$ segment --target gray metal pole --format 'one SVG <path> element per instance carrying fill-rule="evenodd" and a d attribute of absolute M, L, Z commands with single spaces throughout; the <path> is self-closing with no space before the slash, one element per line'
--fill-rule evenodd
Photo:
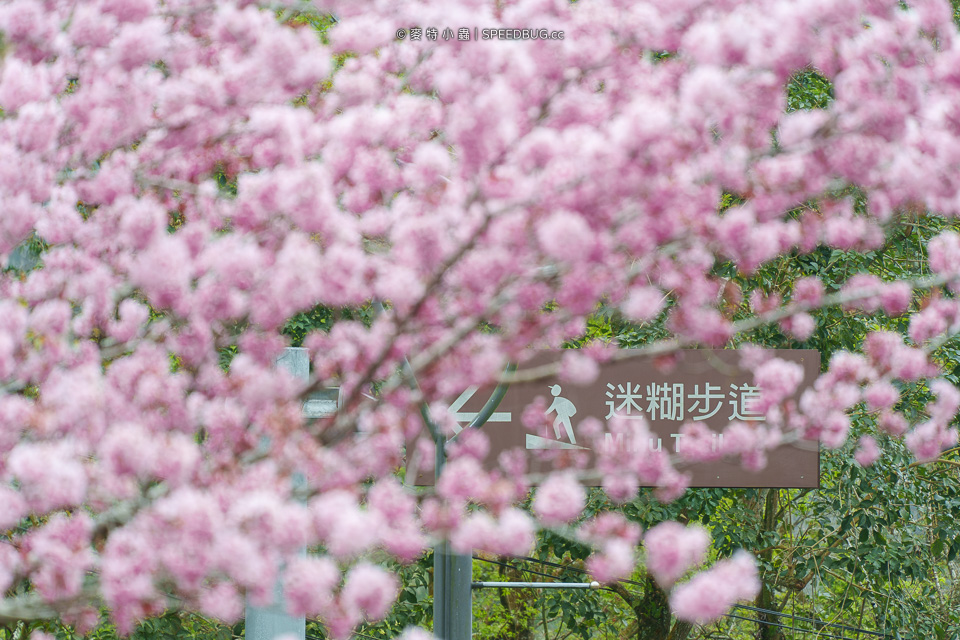
<path fill-rule="evenodd" d="M 545 589 L 587 589 L 598 590 L 601 586 L 599 582 L 595 581 L 587 583 L 547 582 L 473 582 L 472 587 L 477 589 L 486 588 L 505 588 L 518 589 L 522 588 Z"/>
<path fill-rule="evenodd" d="M 454 553 L 449 547 L 448 542 L 438 544 L 434 551 L 434 635 L 444 640 L 469 640 L 472 633 L 472 605 L 471 592 L 472 570 L 472 556 Z"/>
<path fill-rule="evenodd" d="M 458 554 L 452 551 L 448 543 L 444 542 L 437 545 L 434 550 L 434 636 L 443 640 L 469 640 L 472 636 L 472 554 Z M 435 485 L 439 478 L 446 461 L 445 438 L 430 417 L 425 404 L 420 410 L 436 445 L 435 470 Z M 468 428 L 479 428 L 489 419 L 505 395 L 508 385 L 500 383 Z M 508 373 L 516 369 L 515 364 L 507 367 Z"/>
<path fill-rule="evenodd" d="M 472 633 L 472 602 L 471 593 L 472 571 L 472 555 L 454 553 L 447 542 L 441 542 L 434 548 L 434 621 L 433 630 L 434 636 L 443 640 L 470 640 Z M 446 440 L 424 410 L 424 417 L 435 439 L 436 448 L 435 467 L 435 477 L 438 482 L 446 459 L 445 448 Z"/>
<path fill-rule="evenodd" d="M 272 640 L 282 635 L 291 635 L 301 640 L 305 640 L 305 618 L 291 616 L 286 613 L 286 604 L 280 579 L 275 583 L 273 603 L 266 607 L 256 607 L 247 602 L 245 616 L 245 633 L 247 640 Z M 288 347 L 277 360 L 277 366 L 282 367 L 298 378 L 305 381 L 309 379 L 309 357 L 307 349 Z"/>

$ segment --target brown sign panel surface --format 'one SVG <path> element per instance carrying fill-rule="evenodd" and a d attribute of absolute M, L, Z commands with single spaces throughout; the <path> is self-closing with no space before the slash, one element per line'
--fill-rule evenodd
<path fill-rule="evenodd" d="M 599 377 L 590 385 L 578 385 L 553 378 L 511 384 L 495 413 L 481 429 L 489 436 L 491 446 L 487 461 L 492 467 L 502 451 L 518 448 L 528 451 L 529 471 L 535 473 L 550 471 L 550 462 L 536 452 L 551 450 L 591 451 L 593 442 L 578 436 L 578 427 L 585 418 L 593 417 L 605 424 L 617 416 L 627 421 L 644 420 L 651 434 L 645 443 L 632 442 L 622 435 L 604 434 L 603 447 L 647 447 L 673 454 L 683 447 L 682 424 L 697 421 L 719 435 L 731 421 L 762 424 L 767 417 L 751 411 L 751 400 L 758 395 L 752 372 L 741 368 L 742 353 L 735 350 L 683 350 L 676 353 L 669 367 L 655 367 L 651 357 L 630 357 L 601 365 Z M 684 465 L 683 471 L 692 473 L 691 487 L 736 487 L 819 488 L 819 447 L 817 442 L 802 441 L 783 445 L 769 452 L 767 466 L 759 471 L 746 470 L 734 459 Z M 492 387 L 466 389 L 449 407 L 459 425 L 467 426 L 494 391 Z M 797 394 L 810 386 L 819 374 L 819 352 L 815 350 L 769 350 L 770 355 L 802 365 L 804 377 Z M 544 427 L 535 434 L 525 427 L 520 416 L 540 396 L 545 402 Z M 524 367 L 556 361 L 563 352 L 544 352 Z M 419 473 L 416 484 L 433 484 L 433 474 Z"/>

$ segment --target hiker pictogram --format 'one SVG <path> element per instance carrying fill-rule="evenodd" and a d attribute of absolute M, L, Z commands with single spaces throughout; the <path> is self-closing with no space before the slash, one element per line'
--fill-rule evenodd
<path fill-rule="evenodd" d="M 560 432 L 559 425 L 563 425 L 569 439 L 572 444 L 577 444 L 570 420 L 577 412 L 575 405 L 569 400 L 559 395 L 562 390 L 561 385 L 555 384 L 550 387 L 554 400 L 546 412 L 548 416 L 551 413 L 556 412 L 556 418 L 553 425 L 556 437 L 560 439 Z"/>

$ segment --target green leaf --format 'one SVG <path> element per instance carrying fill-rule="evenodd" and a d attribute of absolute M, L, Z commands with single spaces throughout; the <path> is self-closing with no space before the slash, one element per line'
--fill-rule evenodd
<path fill-rule="evenodd" d="M 943 539 L 938 537 L 934 542 L 931 548 L 932 555 L 938 556 L 942 554 L 944 549 L 945 544 Z"/>

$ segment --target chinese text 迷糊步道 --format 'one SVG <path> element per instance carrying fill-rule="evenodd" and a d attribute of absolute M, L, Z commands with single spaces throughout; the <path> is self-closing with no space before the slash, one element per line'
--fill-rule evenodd
<path fill-rule="evenodd" d="M 728 420 L 765 421 L 765 415 L 752 409 L 751 401 L 759 396 L 759 389 L 755 385 L 730 383 L 725 394 L 723 386 L 708 383 L 689 385 L 668 382 L 647 384 L 643 387 L 636 383 L 626 382 L 617 384 L 606 383 L 606 393 L 607 420 L 614 417 L 639 419 L 680 421 L 689 420 L 697 421 L 709 419 L 719 413 Z"/>

